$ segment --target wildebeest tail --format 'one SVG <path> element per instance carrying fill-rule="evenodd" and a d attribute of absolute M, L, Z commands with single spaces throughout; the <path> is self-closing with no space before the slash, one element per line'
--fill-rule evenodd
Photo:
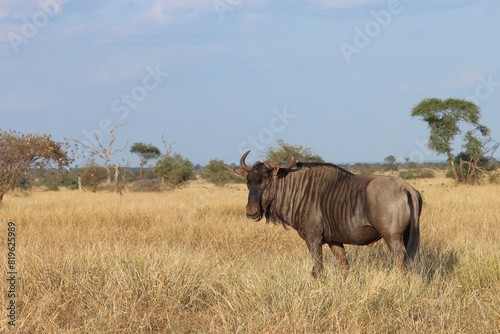
<path fill-rule="evenodd" d="M 410 223 L 405 234 L 404 238 L 406 249 L 406 253 L 404 259 L 405 262 L 412 260 L 415 256 L 419 248 L 419 241 L 420 237 L 419 226 L 419 219 L 422 208 L 422 198 L 419 192 L 413 189 L 407 191 L 408 204 L 410 209 Z"/>

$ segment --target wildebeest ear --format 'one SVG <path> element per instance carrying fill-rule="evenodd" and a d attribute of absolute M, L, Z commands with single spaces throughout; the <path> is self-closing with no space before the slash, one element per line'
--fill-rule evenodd
<path fill-rule="evenodd" d="M 273 178 L 276 179 L 278 178 L 278 174 L 280 167 L 281 169 L 281 164 L 277 164 L 273 169 Z"/>
<path fill-rule="evenodd" d="M 241 168 L 233 167 L 234 172 L 240 176 L 245 177 L 249 174 L 248 173 L 245 169 Z"/>

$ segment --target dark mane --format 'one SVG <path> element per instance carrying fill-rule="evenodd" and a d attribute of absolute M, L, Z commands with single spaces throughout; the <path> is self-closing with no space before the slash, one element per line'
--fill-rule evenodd
<path fill-rule="evenodd" d="M 311 162 L 298 162 L 295 167 L 298 171 L 299 170 L 305 167 L 310 169 L 314 169 L 318 167 L 326 167 L 331 168 L 335 170 L 336 174 L 339 179 L 342 179 L 356 175 L 351 172 L 343 168 L 331 163 Z"/>
<path fill-rule="evenodd" d="M 298 166 L 314 167 L 319 166 L 326 166 L 334 168 L 346 173 L 346 174 L 353 175 L 355 175 L 354 174 L 347 170 L 339 166 L 332 163 L 311 162 L 307 162 L 301 163 L 303 162 L 298 162 L 297 165 Z"/>

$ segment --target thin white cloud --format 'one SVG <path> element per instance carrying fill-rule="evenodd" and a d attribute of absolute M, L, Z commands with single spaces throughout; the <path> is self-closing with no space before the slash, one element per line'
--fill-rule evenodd
<path fill-rule="evenodd" d="M 22 17 L 26 17 L 33 14 L 33 10 L 34 6 L 32 6 L 28 3 L 23 2 L 19 1 L 5 0 L 7 1 L 2 1 L 1 5 L 0 18 L 3 19 L 13 19 L 18 20 L 22 18 Z M 33 4 L 36 5 L 36 3 Z"/>
<path fill-rule="evenodd" d="M 442 87 L 446 89 L 453 89 L 473 86 L 473 85 L 477 83 L 483 71 L 477 65 L 472 67 L 468 67 L 463 69 L 458 73 L 450 77 L 442 83 Z"/>
<path fill-rule="evenodd" d="M 309 0 L 318 7 L 323 9 L 342 8 L 353 7 L 359 5 L 374 3 L 387 3 L 387 0 Z M 437 2 L 441 3 L 448 2 L 466 2 L 471 0 L 427 0 L 427 2 Z M 401 0 L 402 4 L 405 3 Z"/>
<path fill-rule="evenodd" d="M 438 82 L 433 84 L 413 83 L 407 83 L 395 88 L 399 92 L 404 92 L 409 93 L 442 90 L 453 90 L 465 88 L 471 88 L 478 84 L 482 78 L 487 77 L 488 73 L 492 73 L 500 64 L 489 63 L 487 64 L 477 64 L 465 67 L 450 76 L 440 83 Z"/>
<path fill-rule="evenodd" d="M 80 75 L 83 75 L 83 72 L 89 73 L 89 82 L 104 84 L 109 83 L 117 83 L 129 80 L 133 80 L 139 78 L 145 74 L 145 66 L 140 63 L 134 63 L 127 59 L 126 54 L 112 54 L 102 65 L 95 63 L 85 69 Z M 156 62 L 151 62 L 149 63 L 153 64 Z"/>
<path fill-rule="evenodd" d="M 61 1 L 53 0 L 31 1 L 7 0 L 2 0 L 0 6 L 1 6 L 0 13 L 0 19 L 4 19 L 8 18 L 18 20 L 22 19 L 26 19 L 31 20 L 34 15 L 39 15 L 38 12 L 43 12 L 51 17 L 55 16 L 59 16 L 63 14 L 63 5 L 60 4 Z"/>
<path fill-rule="evenodd" d="M 362 4 L 370 3 L 383 2 L 383 0 L 311 0 L 311 2 L 320 8 L 325 8 L 329 9 L 334 8 L 342 8 L 351 7 Z"/>
<path fill-rule="evenodd" d="M 6 96 L 0 98 L 0 104 L 2 112 L 6 112 L 10 113 L 17 112 L 24 112 L 38 109 L 50 105 L 50 99 L 47 95 L 41 94 L 38 92 L 18 92 L 14 93 L 11 93 Z"/>
<path fill-rule="evenodd" d="M 442 83 L 441 87 L 445 89 L 452 89 L 472 87 L 477 84 L 480 80 L 480 78 L 485 76 L 493 71 L 497 68 L 499 64 L 492 64 L 477 64 L 470 66 L 464 67 L 457 73 L 451 76 Z"/>
<path fill-rule="evenodd" d="M 200 17 L 203 10 L 204 11 L 211 8 L 213 1 L 209 0 L 157 0 L 149 10 L 145 13 L 141 13 L 136 17 L 134 21 L 152 21 L 156 23 L 169 23 L 181 19 L 190 19 Z"/>

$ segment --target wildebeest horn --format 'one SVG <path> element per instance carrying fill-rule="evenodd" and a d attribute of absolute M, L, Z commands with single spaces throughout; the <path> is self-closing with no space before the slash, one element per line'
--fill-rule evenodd
<path fill-rule="evenodd" d="M 240 166 L 245 170 L 249 172 L 252 168 L 246 165 L 245 160 L 247 156 L 250 152 L 250 150 L 249 150 L 241 157 L 240 162 Z"/>
<path fill-rule="evenodd" d="M 296 164 L 296 160 L 292 153 L 291 154 L 290 150 L 283 146 L 283 147 L 287 152 L 289 156 L 290 160 L 289 164 L 285 166 L 281 166 L 281 168 L 285 169 L 289 169 L 294 167 Z"/>
<path fill-rule="evenodd" d="M 292 168 L 296 165 L 296 160 L 292 153 L 285 147 L 283 147 L 287 152 L 289 156 L 290 160 L 289 164 L 287 165 L 281 165 L 281 163 L 279 168 L 283 169 L 287 169 Z M 265 166 L 269 169 L 272 169 L 276 167 L 279 163 L 273 161 L 269 161 L 269 160 L 265 162 Z"/>

